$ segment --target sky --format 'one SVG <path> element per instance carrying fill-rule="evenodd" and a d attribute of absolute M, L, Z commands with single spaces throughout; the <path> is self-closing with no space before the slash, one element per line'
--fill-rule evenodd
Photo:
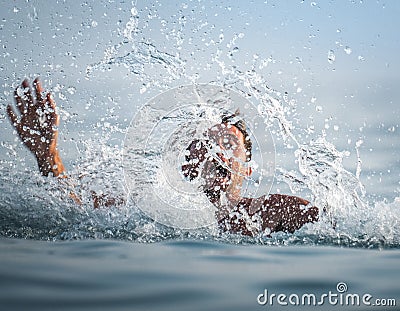
<path fill-rule="evenodd" d="M 186 17 L 186 24 L 182 31 L 182 58 L 199 63 L 213 52 L 213 47 L 206 47 L 206 40 L 215 39 L 222 33 L 227 40 L 240 32 L 245 36 L 237 41 L 238 51 L 235 57 L 236 65 L 242 65 L 256 54 L 263 58 L 271 57 L 273 61 L 263 73 L 268 78 L 270 86 L 290 93 L 297 90 L 296 82 L 305 92 L 295 99 L 305 101 L 311 93 L 322 94 L 324 101 L 321 105 L 330 110 L 342 105 L 330 102 L 329 96 L 336 98 L 335 93 L 339 92 L 343 95 L 351 95 L 352 90 L 364 92 L 359 101 L 370 95 L 368 90 L 388 98 L 386 90 L 397 83 L 399 64 L 397 60 L 400 42 L 397 30 L 400 5 L 397 1 L 342 1 L 167 1 L 136 1 L 139 18 L 139 28 L 144 27 L 139 38 L 153 42 L 161 49 L 174 54 L 177 44 L 172 32 L 179 30 L 179 18 Z M 49 86 L 54 88 L 55 84 L 75 85 L 82 82 L 88 64 L 101 60 L 107 48 L 121 41 L 121 32 L 131 15 L 132 4 L 128 1 L 86 1 L 80 5 L 72 1 L 39 1 L 3 1 L 0 28 L 2 67 L 2 99 L 7 99 L 3 92 L 12 90 L 12 86 L 26 76 L 32 77 L 38 75 L 51 78 Z M 328 51 L 333 51 L 336 59 L 332 64 L 328 62 Z M 201 31 L 193 31 L 202 23 L 208 23 Z M 117 87 L 121 80 L 114 81 Z"/>
<path fill-rule="evenodd" d="M 12 90 L 25 78 L 41 77 L 46 88 L 52 91 L 56 99 L 62 120 L 60 146 L 65 156 L 73 161 L 72 150 L 78 136 L 87 137 L 103 130 L 106 122 L 126 127 L 140 106 L 161 91 L 153 84 L 143 93 L 143 80 L 123 66 L 115 66 L 105 71 L 96 70 L 88 80 L 85 76 L 87 66 L 102 61 L 106 51 L 124 41 L 124 30 L 132 15 L 132 8 L 136 7 L 138 27 L 133 40 L 153 44 L 159 51 L 180 57 L 185 61 L 187 74 L 196 74 L 197 82 L 211 82 L 221 75 L 220 69 L 211 60 L 221 50 L 221 59 L 243 71 L 251 69 L 256 58 L 257 72 L 265 78 L 269 87 L 281 93 L 285 93 L 296 102 L 296 112 L 292 119 L 298 128 L 307 128 L 312 124 L 318 134 L 324 132 L 340 148 L 354 149 L 355 141 L 363 139 L 363 154 L 367 168 L 373 169 L 376 159 L 370 153 L 380 144 L 385 144 L 392 155 L 390 165 L 400 164 L 394 155 L 398 150 L 400 108 L 398 91 L 400 63 L 398 57 L 400 50 L 399 22 L 400 2 L 396 1 L 204 1 L 86 1 L 79 3 L 75 1 L 3 1 L 0 16 L 0 73 L 2 78 L 0 88 L 0 111 L 1 141 L 7 146 L 16 144 L 11 127 L 5 115 L 5 106 L 12 101 Z M 154 80 L 167 76 L 161 67 L 147 69 Z M 170 80 L 171 86 L 189 83 L 186 78 Z M 123 53 L 135 50 L 132 44 L 125 44 L 119 51 Z M 115 144 L 122 144 L 123 133 L 115 133 Z M 6 146 L 0 152 L 2 159 L 9 157 Z M 20 156 L 30 158 L 23 149 Z M 354 163 L 354 153 L 349 162 Z"/>

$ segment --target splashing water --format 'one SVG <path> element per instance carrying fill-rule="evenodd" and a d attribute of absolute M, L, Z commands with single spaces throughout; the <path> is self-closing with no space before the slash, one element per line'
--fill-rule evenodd
<path fill-rule="evenodd" d="M 255 64 L 251 70 L 243 71 L 232 61 L 244 34 L 233 35 L 225 53 L 218 47 L 207 65 L 218 68 L 218 76 L 212 82 L 232 89 L 251 101 L 257 108 L 258 115 L 262 117 L 265 127 L 285 142 L 285 147 L 291 152 L 289 146 L 295 145 L 293 156 L 297 159 L 297 169 L 289 171 L 278 166 L 275 178 L 287 184 L 294 193 L 306 190 L 312 193 L 315 204 L 322 209 L 320 222 L 307 225 L 293 235 L 278 233 L 270 237 L 245 238 L 236 236 L 218 235 L 211 229 L 182 230 L 169 228 L 150 219 L 135 206 L 135 196 L 141 196 L 140 188 L 147 180 L 137 180 L 137 193 L 131 193 L 127 204 L 117 208 L 93 209 L 92 192 L 127 198 L 122 180 L 122 148 L 108 146 L 106 136 L 100 141 L 86 139 L 81 163 L 70 172 L 71 180 L 67 183 L 42 177 L 29 171 L 17 172 L 11 167 L 2 167 L 1 182 L 0 235 L 39 239 L 55 239 L 110 238 L 150 242 L 173 238 L 177 239 L 188 237 L 200 239 L 214 239 L 236 243 L 341 245 L 363 247 L 400 247 L 400 201 L 397 197 L 393 203 L 367 202 L 364 188 L 360 181 L 361 161 L 357 148 L 358 164 L 354 174 L 344 168 L 343 160 L 347 153 L 338 151 L 325 137 L 317 137 L 311 141 L 304 141 L 296 132 L 287 112 L 286 102 L 278 92 L 269 88 L 267 79 L 258 73 Z M 189 60 L 183 59 L 180 55 L 165 51 L 152 41 L 140 39 L 140 17 L 136 8 L 132 8 L 131 16 L 124 29 L 122 42 L 108 48 L 102 60 L 87 67 L 86 78 L 90 80 L 94 72 L 114 70 L 120 66 L 126 67 L 134 77 L 143 83 L 140 93 L 145 93 L 149 88 L 167 90 L 174 84 L 197 83 L 198 75 L 189 73 Z M 156 174 L 158 168 L 153 164 L 158 153 L 146 154 L 145 162 L 139 162 L 131 168 L 133 172 L 145 171 L 149 174 Z M 78 194 L 84 203 L 78 206 L 68 197 L 71 192 Z M 336 60 L 332 51 L 328 52 L 328 62 L 332 63 Z M 150 126 L 153 121 L 149 114 L 147 122 Z M 10 153 L 15 156 L 16 152 L 9 146 Z M 28 189 L 25 193 L 14 189 Z M 345 53 L 350 54 L 348 47 Z"/>
<path fill-rule="evenodd" d="M 155 45 L 149 42 L 139 41 L 135 41 L 138 31 L 139 16 L 136 8 L 132 8 L 131 12 L 132 14 L 123 31 L 124 39 L 123 41 L 107 49 L 103 60 L 97 63 L 89 65 L 86 69 L 86 78 L 89 79 L 92 73 L 97 70 L 105 71 L 109 70 L 114 66 L 123 66 L 129 69 L 129 71 L 140 79 L 145 85 L 151 82 L 154 86 L 168 88 L 167 84 L 161 84 L 150 75 L 146 73 L 148 69 L 147 65 L 159 65 L 170 75 L 170 79 L 164 82 L 167 83 L 174 79 L 179 79 L 184 73 L 184 67 L 185 63 L 178 55 L 173 55 L 169 53 L 160 51 Z M 127 45 L 129 52 L 119 56 L 118 55 Z"/>

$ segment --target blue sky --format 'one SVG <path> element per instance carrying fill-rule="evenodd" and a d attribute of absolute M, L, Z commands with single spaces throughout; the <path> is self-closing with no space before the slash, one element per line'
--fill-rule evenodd
<path fill-rule="evenodd" d="M 377 104 L 364 102 L 369 98 L 384 99 L 383 108 L 396 108 L 395 87 L 398 82 L 400 41 L 397 33 L 400 4 L 396 1 L 342 1 L 136 1 L 139 13 L 139 28 L 144 28 L 138 37 L 152 42 L 160 49 L 173 54 L 177 46 L 173 38 L 166 39 L 166 34 L 179 30 L 178 21 L 183 16 L 187 19 L 181 35 L 183 39 L 181 54 L 191 65 L 204 66 L 216 48 L 220 48 L 237 33 L 243 33 L 244 37 L 238 40 L 234 63 L 245 70 L 247 62 L 256 54 L 263 58 L 271 58 L 273 62 L 259 72 L 267 78 L 270 86 L 283 92 L 288 91 L 298 101 L 307 102 L 313 95 L 328 113 L 340 112 L 344 105 L 356 105 L 369 108 Z M 12 86 L 26 76 L 32 77 L 38 74 L 52 80 L 47 84 L 53 87 L 58 84 L 75 86 L 83 81 L 86 65 L 101 60 L 107 48 L 121 41 L 121 31 L 129 19 L 132 5 L 129 1 L 86 1 L 87 5 L 81 5 L 71 1 L 53 1 L 45 3 L 40 1 L 7 1 L 2 5 L 0 37 L 2 62 L 1 71 L 3 78 L 1 97 L 3 101 L 9 99 L 7 92 L 12 90 Z M 226 41 L 218 47 L 209 47 L 205 45 L 207 38 L 217 39 L 222 32 Z M 114 70 L 107 79 L 117 89 L 122 81 L 112 77 L 124 75 L 123 71 Z M 335 62 L 331 64 L 327 61 L 330 49 L 335 53 Z M 213 79 L 214 72 L 209 72 L 202 78 L 206 81 Z M 193 29 L 206 22 L 204 33 Z M 134 77 L 127 77 L 133 86 L 136 82 Z M 300 85 L 303 94 L 295 94 Z M 91 87 L 96 88 L 93 80 Z"/>

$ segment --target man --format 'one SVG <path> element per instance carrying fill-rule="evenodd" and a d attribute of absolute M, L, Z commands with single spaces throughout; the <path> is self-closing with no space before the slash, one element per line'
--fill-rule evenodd
<path fill-rule="evenodd" d="M 244 179 L 251 174 L 251 168 L 245 166 L 251 159 L 252 144 L 244 122 L 238 118 L 238 112 L 230 116 L 223 116 L 220 124 L 217 124 L 209 129 L 204 141 L 194 140 L 187 149 L 186 161 L 182 167 L 184 175 L 191 180 L 200 177 L 204 180 L 202 187 L 209 200 L 218 208 L 217 217 L 220 230 L 254 236 L 262 232 L 268 235 L 273 232 L 282 231 L 292 233 L 307 223 L 318 221 L 318 208 L 314 207 L 305 208 L 310 202 L 299 197 L 276 194 L 254 198 L 246 198 L 241 196 L 241 191 Z"/>
<path fill-rule="evenodd" d="M 201 177 L 203 181 L 203 190 L 210 202 L 216 206 L 218 211 L 216 216 L 221 230 L 229 232 L 252 236 L 262 233 L 269 234 L 276 231 L 293 232 L 301 227 L 306 223 L 318 221 L 318 211 L 316 207 L 305 208 L 310 202 L 297 197 L 277 194 L 255 198 L 247 198 L 241 197 L 241 191 L 245 177 L 251 175 L 251 169 L 244 164 L 251 160 L 251 142 L 243 121 L 237 119 L 237 115 L 223 117 L 221 123 L 210 128 L 205 141 L 194 140 L 187 150 L 186 161 L 182 167 L 183 174 L 191 180 Z M 55 110 L 55 104 L 49 92 L 43 99 L 42 95 L 43 89 L 38 79 L 33 82 L 36 98 L 35 100 L 27 79 L 22 82 L 22 92 L 17 88 L 14 94 L 16 106 L 20 113 L 19 118 L 10 104 L 7 108 L 8 115 L 22 141 L 35 156 L 41 173 L 45 176 L 52 175 L 59 178 L 66 177 L 65 169 L 57 148 L 57 143 L 59 118 Z M 109 199 L 93 195 L 94 207 L 114 205 L 118 203 L 115 199 Z M 79 203 L 79 198 L 71 194 L 75 201 Z"/>

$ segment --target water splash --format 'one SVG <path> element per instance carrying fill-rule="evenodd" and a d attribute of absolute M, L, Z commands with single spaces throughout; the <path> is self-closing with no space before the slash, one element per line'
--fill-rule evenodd
<path fill-rule="evenodd" d="M 336 58 L 335 54 L 333 50 L 329 50 L 328 53 L 328 61 L 331 65 L 332 64 L 334 63 Z"/>
<path fill-rule="evenodd" d="M 268 237 L 247 238 L 229 235 L 218 236 L 206 229 L 183 231 L 162 226 L 148 218 L 136 208 L 134 200 L 118 208 L 102 209 L 93 209 L 92 192 L 125 197 L 121 180 L 121 151 L 119 147 L 109 147 L 106 135 L 99 141 L 85 139 L 81 164 L 71 171 L 71 184 L 60 187 L 59 181 L 45 178 L 29 171 L 16 171 L 12 166 L 12 160 L 4 164 L 1 171 L 0 235 L 7 236 L 52 240 L 94 238 L 109 238 L 149 242 L 172 238 L 176 239 L 183 238 L 213 239 L 234 243 L 261 243 L 269 245 L 332 245 L 366 247 L 400 247 L 400 198 L 391 203 L 379 202 L 367 202 L 360 177 L 362 163 L 358 149 L 362 142 L 356 143 L 357 165 L 355 173 L 346 170 L 342 164 L 347 152 L 341 152 L 323 136 L 307 142 L 295 133 L 295 128 L 288 114 L 288 104 L 279 92 L 268 87 L 268 81 L 257 71 L 273 60 L 263 61 L 263 65 L 255 65 L 259 58 L 254 56 L 252 69 L 242 70 L 234 63 L 235 55 L 240 53 L 240 40 L 245 35 L 236 33 L 230 41 L 226 34 L 219 36 L 221 41 L 229 42 L 225 50 L 218 46 L 208 65 L 216 65 L 219 71 L 215 82 L 233 89 L 256 104 L 259 114 L 263 117 L 266 128 L 277 128 L 274 133 L 284 140 L 286 147 L 294 146 L 294 156 L 297 160 L 298 168 L 289 172 L 280 166 L 277 170 L 277 178 L 287 184 L 295 194 L 305 189 L 312 193 L 316 205 L 323 210 L 320 223 L 308 225 L 292 235 L 280 233 Z M 151 85 L 168 90 L 172 81 L 196 81 L 196 76 L 188 73 L 188 61 L 181 58 L 180 53 L 173 54 L 160 48 L 154 42 L 138 39 L 141 31 L 139 13 L 132 7 L 130 18 L 122 32 L 124 38 L 121 42 L 106 49 L 103 59 L 88 66 L 86 72 L 88 80 L 97 71 L 108 71 L 123 66 L 145 85 Z M 77 205 L 68 197 L 71 191 L 76 192 L 82 199 L 83 205 Z M 16 158 L 15 149 L 2 143 L 9 151 L 10 158 Z M 335 60 L 334 51 L 328 51 L 328 62 L 332 64 Z M 153 169 L 151 157 L 158 154 L 148 155 L 147 169 Z M 345 53 L 350 54 L 352 49 L 345 47 Z M 69 87 L 67 92 L 74 93 L 75 89 Z M 133 167 L 134 171 L 144 167 Z M 179 40 L 180 47 L 185 41 Z M 229 61 L 224 61 L 226 55 Z"/>
<path fill-rule="evenodd" d="M 111 70 L 115 66 L 123 66 L 129 69 L 131 73 L 138 76 L 140 80 L 156 82 L 150 76 L 146 74 L 145 65 L 159 65 L 171 75 L 171 79 L 177 79 L 183 75 L 185 62 L 178 55 L 174 55 L 158 50 L 153 44 L 145 42 L 139 42 L 131 51 L 124 55 L 111 57 L 108 55 L 100 62 L 88 66 L 86 70 L 86 77 L 89 78 L 95 70 L 106 71 Z M 161 85 L 155 83 L 156 87 Z"/>
<path fill-rule="evenodd" d="M 185 61 L 181 59 L 178 53 L 174 55 L 160 50 L 152 42 L 136 40 L 137 36 L 140 31 L 139 26 L 139 17 L 137 9 L 135 7 L 130 10 L 132 15 L 122 31 L 124 38 L 121 42 L 106 49 L 104 53 L 104 58 L 99 62 L 88 65 L 86 69 L 86 78 L 90 79 L 94 71 L 109 71 L 115 66 L 122 66 L 126 68 L 141 81 L 145 84 L 152 84 L 157 87 L 168 88 L 168 82 L 174 79 L 177 79 L 183 76 L 185 71 Z M 154 67 L 157 66 L 168 73 L 169 77 L 164 83 L 157 79 L 147 73 L 147 69 Z"/>

